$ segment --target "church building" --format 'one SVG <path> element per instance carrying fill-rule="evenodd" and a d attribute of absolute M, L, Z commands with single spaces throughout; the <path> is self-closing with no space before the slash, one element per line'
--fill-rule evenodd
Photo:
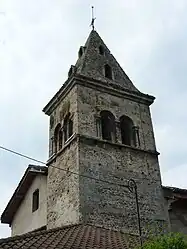
<path fill-rule="evenodd" d="M 158 159 L 150 110 L 150 106 L 154 101 L 154 97 L 144 93 L 137 89 L 116 60 L 97 32 L 93 29 L 84 45 L 79 48 L 77 62 L 70 67 L 66 81 L 43 109 L 44 113 L 49 116 L 49 156 L 46 166 L 29 165 L 18 186 L 3 213 L 1 217 L 1 222 L 11 225 L 12 237 L 0 240 L 0 248 L 56 248 L 74 249 L 83 248 L 103 248 L 114 249 L 131 248 L 143 241 L 151 234 L 158 234 L 170 231 L 179 231 L 187 233 L 187 210 L 186 206 L 187 190 L 176 189 L 162 186 Z"/>

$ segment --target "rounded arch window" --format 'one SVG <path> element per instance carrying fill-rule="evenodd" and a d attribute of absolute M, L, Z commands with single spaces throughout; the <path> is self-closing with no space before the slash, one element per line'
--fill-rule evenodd
<path fill-rule="evenodd" d="M 129 146 L 133 143 L 135 144 L 136 140 L 135 142 L 134 130 L 133 129 L 134 125 L 132 119 L 125 115 L 124 115 L 120 117 L 120 125 L 121 135 L 122 143 L 126 145 L 130 145 Z"/>
<path fill-rule="evenodd" d="M 103 112 L 102 110 L 100 114 L 101 120 L 101 125 L 102 137 L 105 141 L 106 140 L 110 141 L 115 140 L 116 132 L 115 122 L 115 118 L 113 114 L 109 111 L 105 110 Z"/>
<path fill-rule="evenodd" d="M 64 142 L 66 142 L 73 134 L 73 121 L 71 116 L 70 118 L 70 113 L 68 113 L 65 118 L 64 121 L 63 132 L 64 130 Z"/>
<path fill-rule="evenodd" d="M 61 124 L 59 123 L 56 127 L 54 133 L 54 151 L 55 153 L 60 149 L 62 148 L 62 135 Z"/>

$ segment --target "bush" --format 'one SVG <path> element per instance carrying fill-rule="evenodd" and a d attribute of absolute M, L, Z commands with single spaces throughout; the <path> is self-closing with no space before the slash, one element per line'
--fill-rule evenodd
<path fill-rule="evenodd" d="M 172 233 L 168 235 L 164 235 L 157 238 L 151 241 L 147 242 L 143 245 L 142 249 L 187 249 L 187 240 L 185 236 L 180 234 Z M 140 246 L 139 249 L 141 248 Z"/>

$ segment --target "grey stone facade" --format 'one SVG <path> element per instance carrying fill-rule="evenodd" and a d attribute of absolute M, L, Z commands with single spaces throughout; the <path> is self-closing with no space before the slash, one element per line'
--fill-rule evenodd
<path fill-rule="evenodd" d="M 177 207 L 177 205 L 170 210 L 169 209 L 169 214 L 171 226 L 171 230 L 174 232 L 179 232 L 185 234 L 187 234 L 187 215 L 186 200 L 184 205 Z"/>
<path fill-rule="evenodd" d="M 118 184 L 127 184 L 129 179 L 133 178 L 138 186 L 138 194 L 142 227 L 144 231 L 154 231 L 160 226 L 164 229 L 168 229 L 168 213 L 164 203 L 164 199 L 162 194 L 160 173 L 152 123 L 149 106 L 153 103 L 154 97 L 141 93 L 133 84 L 121 68 L 99 36 L 96 31 L 92 31 L 85 45 L 75 66 L 71 68 L 68 79 L 65 83 L 44 109 L 45 113 L 50 116 L 50 125 L 49 158 L 48 163 L 49 169 L 48 173 L 47 224 L 48 228 L 69 224 L 73 224 L 81 222 L 88 222 L 137 234 L 137 220 L 136 205 L 134 195 L 126 188 L 100 181 L 80 176 L 85 175 Z M 129 116 L 138 130 L 138 143 L 129 146 L 122 144 L 120 126 L 120 117 L 123 115 Z M 110 111 L 115 117 L 116 134 L 111 141 L 107 141 L 102 138 L 100 113 L 104 110 Z M 73 123 L 73 133 L 69 139 L 62 139 L 63 144 L 58 151 L 54 151 L 54 135 L 55 127 L 60 124 L 64 135 L 64 119 L 69 112 Z M 112 78 L 105 77 L 103 69 L 107 63 L 112 69 Z M 104 49 L 104 54 L 99 54 L 99 45 Z M 79 176 L 63 171 L 64 170 L 76 172 Z"/>
<path fill-rule="evenodd" d="M 173 232 L 178 232 L 182 233 L 187 234 L 187 191 L 186 189 L 182 189 L 171 187 L 163 187 L 163 191 L 165 199 L 165 206 L 166 204 L 168 211 L 169 209 L 169 216 L 171 228 L 172 233 Z"/>

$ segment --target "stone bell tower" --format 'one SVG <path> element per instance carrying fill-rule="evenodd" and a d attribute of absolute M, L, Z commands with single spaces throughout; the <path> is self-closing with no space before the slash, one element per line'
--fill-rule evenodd
<path fill-rule="evenodd" d="M 141 92 L 136 88 L 115 59 L 96 31 L 92 30 L 84 46 L 80 47 L 76 64 L 70 68 L 67 80 L 60 89 L 45 107 L 43 112 L 50 116 L 48 173 L 47 222 L 48 229 L 69 224 L 75 224 L 84 222 L 134 233 L 138 232 L 135 196 L 127 189 L 117 185 L 118 184 L 127 184 L 128 180 L 132 178 L 136 181 L 138 188 L 138 194 L 141 224 L 144 230 L 155 229 L 155 227 L 167 227 L 167 213 L 165 209 L 162 193 L 160 173 L 152 123 L 149 106 L 153 103 L 155 98 Z M 80 175 L 93 177 L 101 180 L 97 181 Z M 103 182 L 103 179 L 117 184 L 110 184 Z M 78 175 L 71 174 L 70 170 Z"/>

